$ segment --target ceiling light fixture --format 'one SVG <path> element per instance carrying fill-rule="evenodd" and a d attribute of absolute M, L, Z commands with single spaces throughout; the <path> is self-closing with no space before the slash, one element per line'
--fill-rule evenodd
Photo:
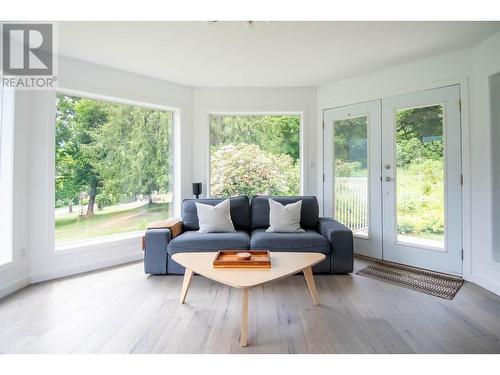
<path fill-rule="evenodd" d="M 244 25 L 246 29 L 252 29 L 255 23 L 254 21 L 244 21 Z M 205 22 L 207 26 L 212 26 L 222 21 L 215 20 L 213 21 L 207 21 Z"/>

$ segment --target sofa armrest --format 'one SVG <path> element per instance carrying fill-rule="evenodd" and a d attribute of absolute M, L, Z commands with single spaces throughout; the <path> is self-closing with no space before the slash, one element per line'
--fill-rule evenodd
<path fill-rule="evenodd" d="M 163 221 L 155 222 L 148 224 L 147 231 L 151 229 L 169 229 L 171 234 L 171 239 L 177 236 L 182 233 L 183 229 L 182 221 L 177 218 L 173 218 Z M 145 251 L 146 249 L 146 234 L 142 238 L 142 250 Z"/>
<path fill-rule="evenodd" d="M 147 229 L 170 229 L 173 238 L 182 233 L 183 229 L 182 220 L 178 218 L 172 218 L 167 220 L 151 223 L 148 225 Z"/>
<path fill-rule="evenodd" d="M 350 229 L 332 218 L 319 218 L 318 232 L 329 240 L 331 249 L 331 261 L 332 259 L 331 269 L 332 273 L 349 273 L 353 271 L 354 254 L 353 249 L 353 234 Z"/>
<path fill-rule="evenodd" d="M 143 249 L 145 250 L 144 263 L 145 273 L 150 274 L 167 274 L 167 245 L 173 238 L 182 233 L 182 222 L 178 219 L 171 219 L 169 220 L 150 224 L 143 238 Z"/>

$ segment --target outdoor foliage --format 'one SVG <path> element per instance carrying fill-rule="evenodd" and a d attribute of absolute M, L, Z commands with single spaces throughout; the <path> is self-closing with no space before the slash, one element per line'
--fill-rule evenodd
<path fill-rule="evenodd" d="M 101 210 L 107 206 L 136 201 L 144 196 L 152 206 L 154 194 L 165 194 L 169 192 L 172 177 L 170 171 L 171 164 L 172 114 L 168 112 L 139 107 L 64 95 L 57 95 L 56 127 L 56 207 L 69 206 L 69 213 L 72 213 L 72 206 L 78 204 L 87 206 L 84 212 L 78 217 L 73 216 L 72 220 L 90 219 L 96 214 L 94 206 Z M 56 220 L 56 228 L 65 224 L 60 220 Z M 120 226 L 111 230 L 120 231 Z"/>
<path fill-rule="evenodd" d="M 273 195 L 298 195 L 300 190 L 300 167 L 299 156 L 300 116 L 271 115 L 263 116 L 211 115 L 210 119 L 211 129 L 210 141 L 211 145 L 211 196 L 252 195 L 256 194 Z"/>
<path fill-rule="evenodd" d="M 441 105 L 402 110 L 396 112 L 397 178 L 397 228 L 399 234 L 410 234 L 437 239 L 442 239 L 444 234 L 444 166 L 443 143 L 443 109 Z"/>
<path fill-rule="evenodd" d="M 368 130 L 366 117 L 359 117 L 335 121 L 334 133 L 335 170 L 336 176 L 343 177 L 348 177 L 366 175 L 367 163 L 368 163 L 367 154 L 367 150 L 368 146 L 367 142 Z"/>
<path fill-rule="evenodd" d="M 210 115 L 211 130 L 210 137 L 210 144 L 216 148 L 226 145 L 233 145 L 242 143 L 251 144 L 256 144 L 263 150 L 276 155 L 285 154 L 290 156 L 295 163 L 299 159 L 300 141 L 300 116 L 296 115 L 267 115 L 263 116 L 255 115 Z"/>
<path fill-rule="evenodd" d="M 435 235 L 444 235 L 444 221 L 443 208 L 444 204 L 443 167 L 443 162 L 439 160 L 427 160 L 417 164 L 412 164 L 398 173 L 397 189 L 398 213 L 398 221 L 397 225 L 398 233 L 403 234 L 420 234 L 432 238 L 439 238 Z"/>
<path fill-rule="evenodd" d="M 211 192 L 213 196 L 258 195 L 299 195 L 300 171 L 298 163 L 294 163 L 292 158 L 285 154 L 274 154 L 262 150 L 257 144 L 239 144 L 235 145 L 222 146 L 212 154 L 211 167 L 212 172 L 211 177 L 212 185 Z"/>
<path fill-rule="evenodd" d="M 76 203 L 81 196 L 88 196 L 89 200 L 87 215 L 92 216 L 92 204 L 96 198 L 104 205 L 133 200 L 139 195 L 150 196 L 155 192 L 168 190 L 170 179 L 169 169 L 170 165 L 171 113 L 140 107 L 112 103 L 82 98 L 59 95 L 57 99 L 56 134 L 56 199 L 59 204 Z"/>
<path fill-rule="evenodd" d="M 444 234 L 444 185 L 443 126 L 443 109 L 441 105 L 415 108 L 396 111 L 396 142 L 397 224 L 398 233 L 406 235 L 416 235 L 433 239 L 442 239 Z M 366 117 L 335 121 L 335 172 L 337 177 L 354 177 L 367 176 L 367 128 Z M 338 202 L 338 206 L 349 207 L 349 203 L 345 204 Z M 347 194 L 350 200 L 352 195 Z"/>

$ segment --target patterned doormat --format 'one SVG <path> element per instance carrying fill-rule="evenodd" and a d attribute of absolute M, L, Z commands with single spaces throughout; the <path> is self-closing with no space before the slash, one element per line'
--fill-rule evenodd
<path fill-rule="evenodd" d="M 357 274 L 379 280 L 385 281 L 392 284 L 435 296 L 452 300 L 464 282 L 463 278 L 451 275 L 431 271 L 418 268 L 395 263 L 382 261 L 378 261 L 357 272 Z"/>

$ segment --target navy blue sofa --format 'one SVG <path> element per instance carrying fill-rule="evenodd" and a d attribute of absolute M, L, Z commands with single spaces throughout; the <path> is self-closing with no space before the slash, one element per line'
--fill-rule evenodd
<path fill-rule="evenodd" d="M 187 199 L 183 201 L 182 210 L 182 230 L 176 230 L 173 237 L 171 228 L 154 228 L 146 230 L 145 239 L 145 260 L 144 265 L 146 274 L 183 274 L 185 269 L 170 258 L 173 254 L 183 252 L 203 252 L 230 249 L 265 249 L 278 252 L 318 252 L 326 255 L 326 259 L 312 268 L 315 273 L 333 273 L 338 274 L 349 273 L 353 271 L 353 237 L 350 229 L 331 218 L 325 218 L 319 217 L 319 206 L 315 196 L 271 197 L 282 204 L 287 204 L 302 200 L 301 217 L 301 227 L 306 231 L 302 233 L 270 233 L 264 232 L 269 226 L 269 207 L 268 196 L 254 196 L 251 200 L 246 196 L 230 197 L 230 204 L 231 216 L 236 232 L 230 233 L 198 233 L 198 220 L 195 202 L 216 205 L 224 199 Z"/>

